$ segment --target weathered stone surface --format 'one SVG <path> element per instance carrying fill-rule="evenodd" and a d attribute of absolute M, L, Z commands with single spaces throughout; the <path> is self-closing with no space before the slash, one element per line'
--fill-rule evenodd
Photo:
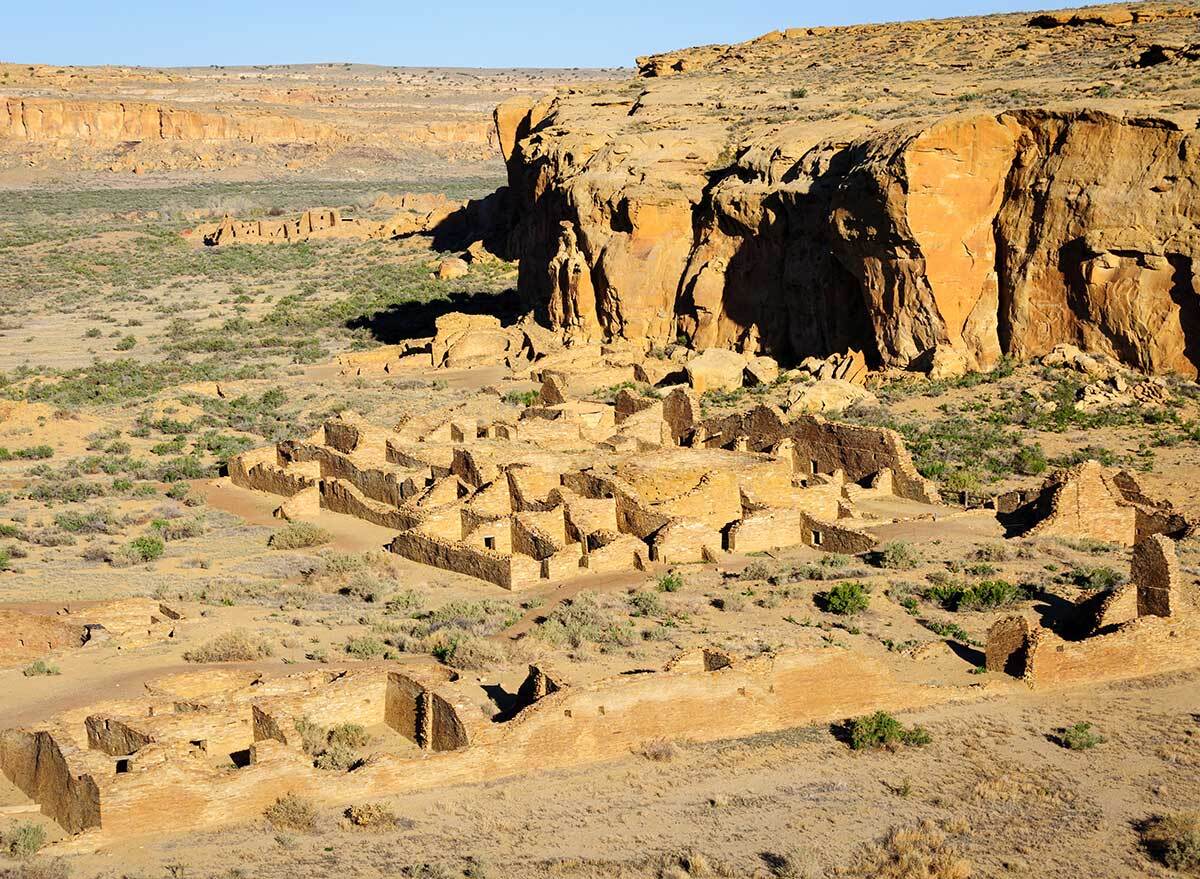
<path fill-rule="evenodd" d="M 747 363 L 747 357 L 729 350 L 717 348 L 709 348 L 688 362 L 685 368 L 689 383 L 694 391 L 700 394 L 710 391 L 728 391 L 742 387 L 744 373 Z"/>
<path fill-rule="evenodd" d="M 934 44 L 943 32 L 971 24 L 956 20 L 872 29 L 840 28 L 791 31 L 732 47 L 710 46 L 644 60 L 638 100 L 585 91 L 555 97 L 520 120 L 517 105 L 505 105 L 502 137 L 515 139 L 506 156 L 519 219 L 512 241 L 521 258 L 520 291 L 557 325 L 580 337 L 670 340 L 681 331 L 696 349 L 719 347 L 768 352 L 788 363 L 856 348 L 872 366 L 921 367 L 942 376 L 991 367 L 1004 355 L 1033 359 L 1065 342 L 1149 372 L 1196 376 L 1200 357 L 1200 199 L 1196 198 L 1198 139 L 1194 123 L 1110 113 L 1080 105 L 958 112 L 957 102 L 933 100 L 911 122 L 870 124 L 862 116 L 837 120 L 836 126 L 764 121 L 780 108 L 757 96 L 829 67 L 856 84 L 863 74 L 853 63 L 867 45 L 885 46 L 889 37 Z M 1025 19 L 1007 17 L 990 26 L 988 60 L 962 62 L 999 93 L 1027 74 Z M 1087 28 L 1064 28 L 1055 49 L 1096 77 L 1118 60 L 1102 51 L 1083 57 Z M 1186 26 L 1155 24 L 1164 18 L 1119 8 L 1134 29 Z"/>

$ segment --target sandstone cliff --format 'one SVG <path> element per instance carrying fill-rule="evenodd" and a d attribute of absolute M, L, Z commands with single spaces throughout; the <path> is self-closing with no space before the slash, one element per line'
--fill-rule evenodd
<path fill-rule="evenodd" d="M 265 112 L 203 112 L 165 105 L 122 101 L 72 101 L 43 98 L 11 98 L 4 101 L 0 121 L 0 138 L 32 141 L 79 140 L 95 143 L 154 140 L 240 140 L 252 143 L 327 143 L 346 138 L 333 125 Z"/>
<path fill-rule="evenodd" d="M 1063 14 L 1050 23 L 1027 15 L 773 33 L 745 45 L 696 49 L 639 61 L 642 77 L 620 90 L 585 89 L 538 103 L 519 98 L 497 108 L 496 123 L 519 216 L 512 243 L 521 260 L 521 290 L 555 324 L 582 338 L 687 336 L 693 345 L 767 351 L 787 360 L 862 348 L 875 365 L 930 367 L 943 373 L 993 366 L 1003 355 L 1032 358 L 1064 342 L 1112 355 L 1143 370 L 1195 377 L 1200 360 L 1200 135 L 1197 130 L 1200 67 L 1164 62 L 1149 76 L 1142 62 L 1149 45 L 1182 44 L 1196 26 L 1196 6 L 1122 7 Z"/>

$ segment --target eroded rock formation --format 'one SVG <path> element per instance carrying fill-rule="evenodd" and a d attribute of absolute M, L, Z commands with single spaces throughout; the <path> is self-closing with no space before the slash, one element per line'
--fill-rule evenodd
<path fill-rule="evenodd" d="M 666 342 L 681 333 L 697 348 L 716 346 L 768 352 L 787 362 L 861 348 L 873 365 L 930 368 L 941 375 L 991 367 L 1004 355 L 1031 359 L 1064 342 L 1111 355 L 1140 370 L 1196 377 L 1200 358 L 1200 139 L 1193 114 L 1184 118 L 1153 94 L 1135 106 L 1078 98 L 1082 83 L 1123 59 L 1112 41 L 1098 40 L 1084 14 L 1046 40 L 1025 16 L 777 33 L 746 44 L 690 50 L 640 62 L 644 79 L 622 92 L 584 90 L 538 103 L 519 98 L 496 109 L 496 123 L 520 217 L 512 242 L 521 259 L 521 292 L 555 324 L 582 338 L 643 337 Z M 1094 26 L 1127 28 L 1134 39 L 1168 35 L 1195 25 L 1192 6 L 1163 17 L 1147 6 L 1136 14 L 1099 16 Z M 927 44 L 925 86 L 896 85 L 888 71 Z M 1046 72 L 1046 94 L 1031 102 L 1008 87 L 1034 70 Z M 972 52 L 949 53 L 957 32 L 977 27 Z M 865 115 L 900 100 L 891 87 L 913 99 L 880 122 Z M 961 93 L 963 67 L 990 97 Z M 896 57 L 867 70 L 872 47 Z M 879 94 L 876 102 L 857 101 L 850 88 Z M 821 87 L 824 116 L 814 113 L 813 87 Z M 782 78 L 810 87 L 779 93 Z M 954 66 L 959 79 L 935 72 Z"/>

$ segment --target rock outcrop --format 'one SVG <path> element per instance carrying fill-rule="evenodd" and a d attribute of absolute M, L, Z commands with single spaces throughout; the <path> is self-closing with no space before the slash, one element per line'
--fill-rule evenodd
<path fill-rule="evenodd" d="M 497 108 L 496 123 L 520 217 L 511 242 L 521 261 L 520 292 L 555 325 L 578 337 L 671 340 L 682 333 L 694 348 L 725 347 L 772 354 L 785 362 L 861 349 L 871 366 L 917 367 L 945 375 L 992 367 L 1005 355 L 1028 360 L 1066 342 L 1148 372 L 1196 377 L 1200 359 L 1200 139 L 1194 114 L 1180 118 L 1160 96 L 1116 107 L 1078 97 L 1081 86 L 1125 57 L 1082 26 L 1058 28 L 1046 39 L 1021 16 L 779 32 L 746 44 L 690 50 L 640 61 L 643 79 L 625 92 L 583 90 L 538 103 L 520 97 Z M 1105 10 L 1104 21 L 1146 41 L 1195 27 L 1194 6 L 1159 15 L 1152 6 Z M 1011 85 L 1035 70 L 1045 74 L 1045 95 L 1016 107 Z M 923 86 L 898 85 L 900 64 L 918 62 Z M 961 93 L 962 69 L 988 96 Z M 873 121 L 900 100 L 892 89 L 910 96 L 886 121 Z M 895 57 L 874 67 L 872 48 Z M 809 84 L 780 94 L 779 81 Z M 953 66 L 959 79 L 936 72 Z"/>

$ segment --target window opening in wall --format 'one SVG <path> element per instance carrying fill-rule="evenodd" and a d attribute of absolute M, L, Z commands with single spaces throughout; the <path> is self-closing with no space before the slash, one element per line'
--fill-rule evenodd
<path fill-rule="evenodd" d="M 494 550 L 496 546 L 496 541 L 494 536 L 484 536 L 484 547 L 490 550 Z"/>
<path fill-rule="evenodd" d="M 817 530 L 814 530 L 811 532 L 812 536 L 812 544 L 815 546 L 820 546 L 823 541 L 823 536 L 821 531 Z"/>

